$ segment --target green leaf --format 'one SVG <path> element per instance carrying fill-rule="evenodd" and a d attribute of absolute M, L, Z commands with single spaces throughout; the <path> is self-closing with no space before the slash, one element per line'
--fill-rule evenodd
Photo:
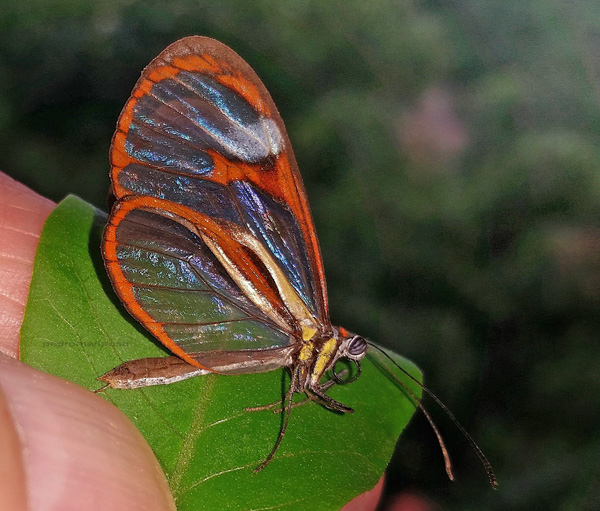
<path fill-rule="evenodd" d="M 273 461 L 259 474 L 252 473 L 270 451 L 280 431 L 282 416 L 267 412 L 244 412 L 244 407 L 262 405 L 281 400 L 288 381 L 287 372 L 280 370 L 262 374 L 233 376 L 209 375 L 167 386 L 130 390 L 109 390 L 100 395 L 112 402 L 130 417 L 151 445 L 168 478 L 179 510 L 303 509 L 337 510 L 356 495 L 373 487 L 386 468 L 399 435 L 416 409 L 401 388 L 368 356 L 361 377 L 352 384 L 331 389 L 330 396 L 356 409 L 354 414 L 336 414 L 312 402 L 293 410 L 287 434 Z M 76 197 L 67 197 L 47 220 L 40 240 L 25 318 L 21 332 L 21 354 L 24 361 L 37 368 L 93 389 L 100 387 L 97 377 L 124 361 L 137 358 L 164 355 L 165 351 L 123 310 L 111 288 L 100 257 L 100 236 L 107 216 Z M 420 371 L 409 362 L 396 356 L 403 367 L 420 379 Z M 407 385 L 420 397 L 420 388 L 408 380 Z"/>

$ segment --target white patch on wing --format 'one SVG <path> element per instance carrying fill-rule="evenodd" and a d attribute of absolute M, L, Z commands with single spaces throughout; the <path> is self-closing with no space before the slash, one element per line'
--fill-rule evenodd
<path fill-rule="evenodd" d="M 282 151 L 283 147 L 283 138 L 281 132 L 278 127 L 276 123 L 270 118 L 265 118 L 261 116 L 260 121 L 262 125 L 269 148 L 268 155 L 277 155 Z"/>
<path fill-rule="evenodd" d="M 220 134 L 215 140 L 231 154 L 242 160 L 250 162 L 257 162 L 265 159 L 269 157 L 278 155 L 283 150 L 283 137 L 277 125 L 272 119 L 260 116 L 258 121 L 246 126 L 235 123 L 229 118 L 227 120 L 236 126 Z"/>

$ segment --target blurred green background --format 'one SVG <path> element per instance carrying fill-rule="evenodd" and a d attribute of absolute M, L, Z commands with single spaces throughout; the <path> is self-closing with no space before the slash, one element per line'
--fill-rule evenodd
<path fill-rule="evenodd" d="M 443 413 L 429 404 L 455 461 L 458 482 L 448 483 L 437 444 L 423 417 L 416 417 L 400 442 L 388 474 L 386 509 L 401 509 L 412 497 L 413 510 L 600 510 L 600 3 L 592 1 L 502 0 L 401 1 L 176 1 L 0 0 L 0 168 L 55 201 L 72 192 L 105 209 L 108 184 L 108 148 L 116 119 L 143 67 L 168 44 L 187 34 L 209 35 L 230 45 L 252 65 L 272 93 L 286 123 L 306 185 L 325 258 L 333 320 L 411 358 L 424 369 L 426 381 L 473 434 L 498 471 L 500 491 L 491 491 L 478 461 Z"/>

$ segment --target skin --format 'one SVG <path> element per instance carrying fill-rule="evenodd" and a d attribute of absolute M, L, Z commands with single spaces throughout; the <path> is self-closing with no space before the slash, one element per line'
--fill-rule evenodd
<path fill-rule="evenodd" d="M 136 510 L 155 511 L 175 510 L 175 505 L 164 475 L 152 451 L 136 428 L 119 410 L 98 396 L 72 383 L 32 369 L 18 361 L 19 332 L 24 312 L 37 244 L 45 220 L 56 205 L 0 172 L 0 494 L 0 511 L 55 510 L 67 511 L 94 510 Z M 345 506 L 342 511 L 367 511 L 376 509 L 383 486 L 383 477 L 374 489 L 359 496 Z"/>

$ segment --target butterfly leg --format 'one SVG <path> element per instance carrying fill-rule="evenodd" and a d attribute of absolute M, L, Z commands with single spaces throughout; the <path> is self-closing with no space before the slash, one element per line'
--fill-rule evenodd
<path fill-rule="evenodd" d="M 266 405 L 264 405 L 253 407 L 245 407 L 244 410 L 246 412 L 251 412 L 264 411 L 274 409 L 274 413 L 281 413 L 285 408 L 285 406 L 282 406 L 282 400 L 278 400 L 274 402 Z M 297 392 L 296 384 L 294 381 L 294 376 L 295 370 L 292 370 L 292 382 L 290 383 L 290 387 L 283 400 L 284 404 L 287 399 L 289 391 Z M 296 407 L 296 404 L 292 404 L 292 408 Z"/>
<path fill-rule="evenodd" d="M 296 389 L 298 378 L 298 367 L 292 372 L 292 381 L 285 397 L 285 418 L 278 438 L 274 446 L 269 454 L 259 467 L 254 470 L 255 474 L 265 468 L 275 455 L 285 435 L 289 422 L 290 414 L 292 407 L 292 401 L 294 393 Z"/>
<path fill-rule="evenodd" d="M 352 413 L 355 411 L 353 409 L 337 401 L 325 394 L 324 385 L 317 388 L 307 389 L 306 392 L 310 400 L 317 402 L 322 405 L 331 410 L 336 411 L 342 413 Z"/>
<path fill-rule="evenodd" d="M 276 402 L 261 406 L 255 407 L 248 407 L 244 408 L 244 411 L 250 412 L 272 410 L 276 414 L 281 413 L 286 410 L 286 406 L 282 406 L 282 401 L 276 401 Z M 303 405 L 306 403 L 311 401 L 308 397 L 302 400 L 291 404 L 291 408 L 293 409 Z M 287 399 L 287 393 L 286 396 Z"/>
<path fill-rule="evenodd" d="M 274 414 L 282 413 L 285 409 L 281 401 L 276 401 L 276 402 L 261 406 L 244 408 L 244 411 L 254 412 L 255 411 L 264 411 L 272 409 Z M 322 404 L 318 399 L 310 395 L 306 395 L 305 398 L 291 405 L 291 409 L 297 408 L 311 402 Z M 325 393 L 331 388 L 339 383 L 332 378 L 324 383 L 321 387 L 321 391 Z M 340 372 L 339 376 L 343 378 L 348 371 L 346 369 Z"/>
<path fill-rule="evenodd" d="M 245 407 L 244 410 L 246 412 L 251 412 L 264 411 L 272 409 L 276 409 L 277 406 L 281 407 L 282 402 L 279 400 L 272 403 L 265 405 L 253 407 Z M 282 409 L 283 408 L 279 408 L 279 413 Z"/>

